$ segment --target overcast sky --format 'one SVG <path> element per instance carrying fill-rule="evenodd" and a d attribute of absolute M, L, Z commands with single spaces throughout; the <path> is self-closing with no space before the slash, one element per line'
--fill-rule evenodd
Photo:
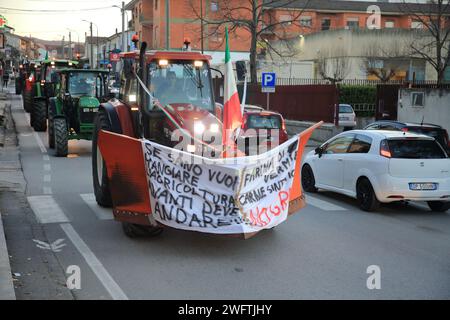
<path fill-rule="evenodd" d="M 9 25 L 14 28 L 16 34 L 30 36 L 50 40 L 61 40 L 64 35 L 67 42 L 69 30 L 67 28 L 72 29 L 72 41 L 77 41 L 79 36 L 80 42 L 84 41 L 85 32 L 89 32 L 89 23 L 80 21 L 84 19 L 95 23 L 98 27 L 99 36 L 109 36 L 113 34 L 116 28 L 121 32 L 121 11 L 117 8 L 109 8 L 113 5 L 121 6 L 122 0 L 79 0 L 75 1 L 69 0 L 0 0 L 0 14 L 4 16 L 7 20 Z M 2 9 L 6 7 L 13 9 L 36 10 L 75 10 L 72 12 L 49 13 L 29 12 L 20 12 Z M 91 11 L 84 11 L 81 9 L 94 8 L 100 8 L 102 7 L 109 7 L 106 9 Z M 95 37 L 97 31 L 94 24 L 93 31 Z M 128 17 L 131 18 L 131 12 L 128 12 Z M 131 0 L 124 0 L 127 3 Z"/>

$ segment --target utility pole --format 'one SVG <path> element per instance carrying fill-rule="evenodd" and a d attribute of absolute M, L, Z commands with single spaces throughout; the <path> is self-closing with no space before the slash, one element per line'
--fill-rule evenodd
<path fill-rule="evenodd" d="M 204 51 L 204 34 L 203 17 L 203 0 L 200 0 L 200 8 L 201 22 L 200 20 L 201 26 L 201 52 L 203 55 Z"/>
<path fill-rule="evenodd" d="M 122 15 L 122 52 L 126 52 L 127 50 L 127 41 L 125 31 L 125 3 L 126 2 L 122 1 L 122 7 L 121 11 Z"/>
<path fill-rule="evenodd" d="M 69 56 L 69 60 L 72 60 L 73 56 L 72 47 L 71 37 L 71 33 L 69 30 L 69 54 L 68 52 Z"/>
<path fill-rule="evenodd" d="M 64 55 L 65 57 L 64 52 L 65 51 L 64 48 L 65 36 L 63 36 L 62 39 L 62 46 L 61 44 L 62 48 L 62 59 L 64 59 Z"/>
<path fill-rule="evenodd" d="M 90 22 L 90 38 L 91 44 L 90 48 L 91 46 L 90 59 L 90 64 L 92 70 L 94 68 L 93 63 L 94 63 L 93 56 L 93 29 L 92 22 Z"/>

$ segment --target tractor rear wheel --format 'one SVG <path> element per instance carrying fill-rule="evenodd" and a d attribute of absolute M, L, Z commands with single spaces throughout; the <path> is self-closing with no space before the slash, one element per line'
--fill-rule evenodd
<path fill-rule="evenodd" d="M 49 148 L 54 149 L 55 147 L 55 143 L 54 116 L 56 115 L 54 115 L 51 107 L 49 107 L 48 112 L 48 134 L 47 132 Z"/>
<path fill-rule="evenodd" d="M 47 110 L 46 101 L 44 100 L 39 99 L 34 101 L 32 111 L 32 124 L 35 131 L 46 131 L 47 129 Z"/>
<path fill-rule="evenodd" d="M 32 96 L 31 92 L 23 91 L 23 102 L 24 110 L 28 113 L 30 113 L 32 108 Z"/>
<path fill-rule="evenodd" d="M 98 146 L 98 135 L 100 130 L 111 131 L 113 130 L 104 110 L 99 110 L 98 114 L 95 121 L 95 127 L 93 136 L 92 141 L 92 170 L 93 184 L 95 196 L 97 202 L 100 206 L 107 207 L 112 207 L 112 199 L 108 181 L 106 165 Z"/>
<path fill-rule="evenodd" d="M 66 120 L 65 118 L 57 118 L 53 119 L 55 147 L 55 155 L 58 157 L 66 157 L 68 153 L 68 132 Z"/>

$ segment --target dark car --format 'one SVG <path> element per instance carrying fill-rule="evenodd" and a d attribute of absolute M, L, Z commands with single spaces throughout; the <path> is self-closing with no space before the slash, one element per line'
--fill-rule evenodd
<path fill-rule="evenodd" d="M 411 123 L 403 122 L 388 120 L 380 120 L 382 121 L 377 121 L 369 125 L 364 128 L 366 130 L 391 130 L 418 133 L 433 137 L 437 141 L 438 141 L 445 150 L 450 154 L 450 142 L 447 130 L 438 125 L 431 124 L 425 123 Z"/>

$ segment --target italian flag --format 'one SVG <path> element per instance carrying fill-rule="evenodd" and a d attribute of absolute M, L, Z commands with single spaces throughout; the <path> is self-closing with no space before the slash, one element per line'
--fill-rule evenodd
<path fill-rule="evenodd" d="M 241 127 L 242 121 L 242 113 L 233 68 L 230 55 L 228 31 L 227 26 L 225 30 L 226 36 L 225 65 L 224 94 L 223 124 L 223 144 L 226 148 L 228 150 L 235 147 L 235 143 L 233 138 L 233 134 L 237 129 Z M 227 152 L 225 154 L 226 157 Z"/>

